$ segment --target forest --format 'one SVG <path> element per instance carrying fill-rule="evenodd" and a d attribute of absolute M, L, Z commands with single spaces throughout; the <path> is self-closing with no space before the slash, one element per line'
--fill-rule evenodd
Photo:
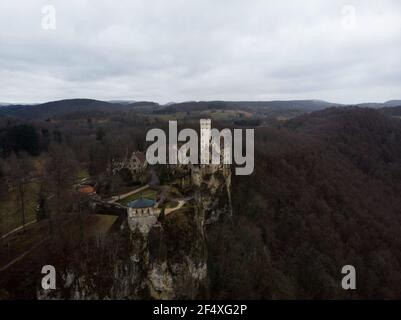
<path fill-rule="evenodd" d="M 249 177 L 235 177 L 233 184 L 234 213 L 232 221 L 214 226 L 210 229 L 209 243 L 211 290 L 212 298 L 293 299 L 392 299 L 401 297 L 401 277 L 401 220 L 401 124 L 398 120 L 387 118 L 375 110 L 358 108 L 332 108 L 295 118 L 276 128 L 259 128 L 256 132 L 256 146 L 255 173 Z M 355 266 L 357 273 L 357 290 L 344 291 L 339 284 L 342 278 L 341 267 L 349 264 Z"/>
<path fill-rule="evenodd" d="M 333 107 L 327 109 L 309 112 L 281 121 L 274 119 L 268 125 L 250 121 L 247 126 L 255 125 L 255 172 L 249 176 L 233 176 L 232 187 L 233 215 L 206 227 L 208 251 L 208 290 L 202 293 L 201 298 L 224 299 L 352 299 L 401 298 L 401 143 L 401 122 L 392 113 L 360 107 Z M 79 221 L 76 227 L 81 229 L 82 215 L 88 211 L 72 186 L 82 178 L 94 180 L 99 187 L 99 194 L 110 196 L 130 185 L 132 181 L 110 176 L 107 169 L 113 158 L 135 150 L 146 150 L 145 134 L 149 128 L 167 128 L 167 121 L 150 113 L 135 109 L 109 112 L 85 110 L 38 119 L 22 119 L 6 116 L 0 119 L 0 200 L 0 226 L 2 235 L 20 223 L 25 224 L 33 217 L 49 220 L 43 232 L 52 237 L 61 233 L 47 253 L 56 254 L 60 262 L 68 258 L 64 252 L 71 252 L 72 248 L 81 248 L 68 257 L 79 265 L 80 253 L 95 264 L 98 258 L 104 262 L 106 252 L 124 251 L 113 237 L 108 245 L 92 250 L 89 244 L 82 245 L 74 235 L 74 245 L 67 241 L 70 229 L 63 227 L 70 220 Z M 345 265 L 354 265 L 357 271 L 357 291 L 341 290 L 341 268 Z M 183 120 L 182 127 L 197 127 L 200 123 Z M 6 281 L 5 287 L 9 288 L 16 283 L 14 273 L 12 280 Z M 25 288 L 20 288 L 16 295 L 29 296 Z M 2 249 L 11 245 L 2 239 Z M 234 128 L 237 120 L 231 120 L 227 122 Z M 212 121 L 218 127 L 220 121 Z"/>

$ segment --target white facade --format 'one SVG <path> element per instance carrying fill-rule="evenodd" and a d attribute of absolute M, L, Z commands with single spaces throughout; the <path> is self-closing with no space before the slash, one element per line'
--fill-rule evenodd
<path fill-rule="evenodd" d="M 138 230 L 144 235 L 148 234 L 151 229 L 154 225 L 158 224 L 158 217 L 161 211 L 159 208 L 153 207 L 147 208 L 128 208 L 127 215 L 128 213 L 128 225 L 132 231 Z"/>
<path fill-rule="evenodd" d="M 148 208 L 128 208 L 128 217 L 131 218 L 135 218 L 140 216 L 153 215 L 159 215 L 160 213 L 160 209 L 155 207 L 150 207 Z"/>
<path fill-rule="evenodd" d="M 201 150 L 201 159 L 200 163 L 203 164 L 209 164 L 210 156 L 210 151 L 211 131 L 211 119 L 201 119 L 200 121 L 201 143 L 200 142 Z"/>

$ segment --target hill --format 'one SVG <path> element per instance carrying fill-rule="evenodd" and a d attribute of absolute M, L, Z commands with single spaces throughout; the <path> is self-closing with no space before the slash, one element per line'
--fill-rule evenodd
<path fill-rule="evenodd" d="M 87 112 L 126 112 L 130 110 L 134 110 L 146 112 L 150 111 L 160 114 L 166 114 L 183 113 L 213 110 L 239 110 L 248 111 L 254 113 L 289 112 L 296 112 L 297 114 L 316 111 L 332 107 L 344 107 L 344 105 L 318 100 L 260 101 L 193 101 L 160 105 L 154 102 L 140 101 L 128 101 L 122 100 L 104 101 L 89 99 L 67 99 L 39 104 L 11 105 L 13 104 L 0 105 L 0 117 L 11 117 L 23 119 L 44 119 L 53 117 L 57 117 L 72 113 Z M 378 108 L 387 108 L 401 105 L 401 100 L 394 100 L 384 103 L 367 103 L 356 105 L 360 107 Z M 384 113 L 390 113 L 392 110 L 385 110 Z"/>
<path fill-rule="evenodd" d="M 401 106 L 401 100 L 389 100 L 391 101 L 387 101 L 385 104 L 386 107 L 394 107 Z"/>
<path fill-rule="evenodd" d="M 0 115 L 24 119 L 43 119 L 60 116 L 72 113 L 93 111 L 100 112 L 128 111 L 134 108 L 143 108 L 157 106 L 157 104 L 152 102 L 137 102 L 124 104 L 118 103 L 112 103 L 103 101 L 88 99 L 65 99 L 67 100 L 62 100 L 33 105 L 13 105 L 0 108 Z"/>
<path fill-rule="evenodd" d="M 357 108 L 332 108 L 298 117 L 288 121 L 286 125 L 274 128 L 258 128 L 255 134 L 255 171 L 251 177 L 234 177 L 232 198 L 234 213 L 232 222 L 213 227 L 209 231 L 209 258 L 212 291 L 215 298 L 239 298 L 244 296 L 255 299 L 267 298 L 304 299 L 396 298 L 401 296 L 401 218 L 400 214 L 401 198 L 401 123 L 385 116 L 376 110 Z M 355 265 L 357 272 L 357 290 L 350 292 L 341 289 L 341 268 L 348 264 Z"/>
<path fill-rule="evenodd" d="M 168 105 L 163 108 L 163 112 L 168 113 L 194 111 L 228 109 L 239 109 L 243 110 L 252 109 L 268 109 L 273 111 L 282 110 L 294 110 L 313 111 L 322 109 L 337 105 L 329 102 L 317 100 L 295 100 L 291 101 L 204 101 L 194 102 L 173 103 Z"/>

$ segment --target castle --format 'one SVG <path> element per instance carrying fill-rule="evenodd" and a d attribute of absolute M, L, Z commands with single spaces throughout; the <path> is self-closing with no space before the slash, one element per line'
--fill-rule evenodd
<path fill-rule="evenodd" d="M 198 165 L 191 164 L 187 165 L 178 165 L 184 175 L 190 175 L 190 180 L 191 184 L 199 187 L 202 181 L 206 175 L 212 175 L 217 172 L 221 172 L 225 177 L 231 175 L 230 167 L 231 159 L 231 149 L 230 144 L 226 144 L 226 141 L 217 141 L 212 138 L 211 119 L 200 119 L 200 133 L 201 137 L 200 142 L 200 164 Z M 214 155 L 219 157 L 218 161 L 214 161 L 213 156 Z"/>
<path fill-rule="evenodd" d="M 226 146 L 231 145 L 231 141 L 227 142 L 212 138 L 211 119 L 200 119 L 200 164 L 184 164 L 180 162 L 176 164 L 166 164 L 172 178 L 170 183 L 176 185 L 181 191 L 189 192 L 209 216 L 216 216 L 217 204 L 221 197 L 225 198 L 230 211 L 231 205 L 230 193 L 231 181 L 231 148 Z M 143 233 L 148 233 L 151 227 L 158 223 L 158 218 L 162 211 L 155 200 L 141 198 L 130 203 L 127 206 L 128 221 L 131 229 L 138 229 Z M 227 210 L 225 207 L 222 211 Z"/>
<path fill-rule="evenodd" d="M 138 228 L 141 233 L 145 234 L 149 232 L 151 227 L 158 222 L 158 218 L 161 212 L 161 209 L 157 207 L 157 202 L 151 199 L 141 198 L 131 202 L 126 206 L 128 207 L 127 211 L 128 221 L 130 228 L 134 230 L 134 229 Z"/>
<path fill-rule="evenodd" d="M 145 155 L 141 152 L 140 151 L 136 151 L 129 155 L 127 154 L 124 160 L 122 161 L 114 160 L 112 164 L 112 171 L 113 175 L 117 174 L 119 172 L 124 169 L 128 169 L 131 173 L 133 176 L 143 174 L 148 166 Z"/>

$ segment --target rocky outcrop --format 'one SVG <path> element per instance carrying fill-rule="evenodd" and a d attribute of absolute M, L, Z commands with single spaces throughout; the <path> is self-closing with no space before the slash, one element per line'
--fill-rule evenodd
<path fill-rule="evenodd" d="M 206 297 L 208 288 L 207 263 L 207 247 L 205 231 L 206 225 L 217 222 L 222 215 L 231 216 L 231 174 L 230 167 L 217 167 L 192 168 L 190 174 L 192 183 L 193 197 L 184 207 L 166 216 L 153 216 L 145 221 L 139 220 L 131 221 L 127 218 L 118 232 L 124 236 L 121 240 L 128 244 L 126 249 L 105 262 L 102 262 L 102 267 L 89 267 L 85 264 L 94 262 L 90 260 L 80 263 L 78 268 L 71 268 L 62 277 L 63 289 L 51 296 L 41 290 L 37 292 L 39 298 L 106 299 L 192 299 Z M 110 247 L 104 247 L 103 252 L 109 254 Z"/>
<path fill-rule="evenodd" d="M 140 265 L 143 271 L 141 287 L 146 289 L 148 296 L 154 299 L 192 299 L 202 296 L 207 290 L 207 250 L 205 232 L 205 226 L 218 220 L 221 215 L 232 216 L 230 195 L 231 187 L 231 174 L 230 167 L 217 166 L 213 167 L 191 167 L 191 174 L 194 193 L 194 199 L 182 209 L 156 223 L 146 224 L 147 228 L 140 228 L 136 225 L 130 224 L 136 249 L 132 253 L 136 264 Z"/>
<path fill-rule="evenodd" d="M 178 211 L 171 215 L 166 217 L 158 226 L 153 227 L 147 236 L 137 235 L 137 245 L 142 242 L 142 247 L 137 247 L 136 253 L 134 254 L 137 258 L 137 263 L 142 266 L 144 271 L 143 286 L 147 288 L 149 297 L 156 299 L 193 299 L 199 296 L 206 286 L 207 280 L 206 264 L 207 258 L 207 254 L 205 238 L 203 227 L 203 219 L 202 212 L 198 210 L 194 207 L 195 203 L 193 203 L 188 208 Z"/>

